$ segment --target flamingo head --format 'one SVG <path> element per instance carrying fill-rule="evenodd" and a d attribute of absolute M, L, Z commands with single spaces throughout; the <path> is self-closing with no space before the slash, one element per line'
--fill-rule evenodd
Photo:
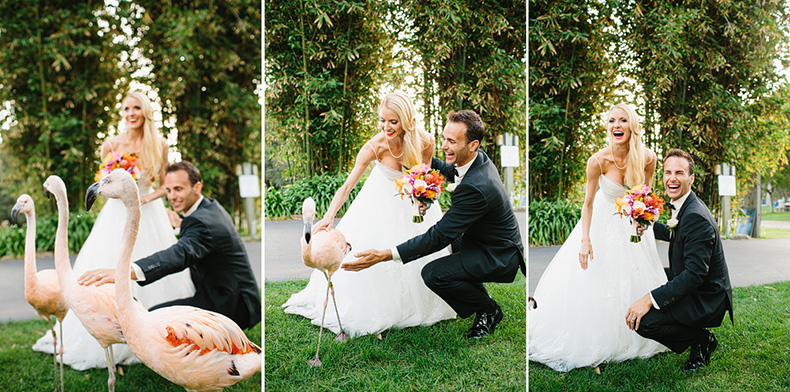
<path fill-rule="evenodd" d="M 121 199 L 125 205 L 136 201 L 139 205 L 139 191 L 133 178 L 128 172 L 122 169 L 116 169 L 102 179 L 90 186 L 86 191 L 85 202 L 86 210 L 89 210 L 100 194 L 110 198 Z"/>
<path fill-rule="evenodd" d="M 12 209 L 11 214 L 11 220 L 12 224 L 16 224 L 17 218 L 20 212 L 26 214 L 32 212 L 34 213 L 34 203 L 32 198 L 28 194 L 23 194 L 18 198 L 16 203 Z"/>
<path fill-rule="evenodd" d="M 46 180 L 43 185 L 46 194 L 49 199 L 49 195 L 55 195 L 56 199 L 60 196 L 66 196 L 66 188 L 65 184 L 61 178 L 55 175 L 51 175 Z"/>

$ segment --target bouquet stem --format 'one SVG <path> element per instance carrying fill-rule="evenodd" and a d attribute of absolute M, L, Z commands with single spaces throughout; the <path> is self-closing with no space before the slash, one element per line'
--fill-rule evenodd
<path fill-rule="evenodd" d="M 420 212 L 419 203 L 415 202 L 412 203 L 413 209 L 413 222 L 416 223 L 422 223 L 424 219 Z"/>
<path fill-rule="evenodd" d="M 634 220 L 635 221 L 631 221 L 631 233 L 630 242 L 633 243 L 639 243 L 641 240 L 641 236 L 638 235 L 638 222 Z"/>

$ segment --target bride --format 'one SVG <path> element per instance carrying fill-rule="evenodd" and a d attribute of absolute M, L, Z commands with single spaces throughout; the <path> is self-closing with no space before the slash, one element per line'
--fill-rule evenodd
<path fill-rule="evenodd" d="M 152 186 L 158 179 L 162 180 L 168 161 L 168 146 L 155 124 L 152 105 L 146 95 L 140 92 L 131 92 L 122 100 L 122 116 L 126 124 L 126 131 L 105 141 L 101 147 L 102 160 L 110 153 L 131 153 L 137 156 L 141 171 L 137 175 L 142 211 L 139 230 L 132 257 L 136 260 L 171 246 L 176 240 L 162 198 L 166 192 L 161 183 L 155 190 Z M 120 251 L 122 225 L 125 220 L 126 210 L 119 200 L 108 199 L 97 219 L 73 266 L 75 276 L 97 268 L 114 268 Z M 105 352 L 94 338 L 88 333 L 74 314 L 70 312 L 63 321 L 64 363 L 78 370 L 106 366 Z M 145 286 L 133 285 L 133 295 L 147 308 L 168 301 L 191 296 L 196 292 L 189 273 L 185 270 Z M 127 364 L 139 362 L 126 345 L 116 344 L 113 348 L 115 362 Z M 52 335 L 46 334 L 33 345 L 33 350 L 52 353 Z"/>
<path fill-rule="evenodd" d="M 667 279 L 658 256 L 652 228 L 647 230 L 640 243 L 630 243 L 630 222 L 616 215 L 615 199 L 624 195 L 626 188 L 643 183 L 651 186 L 656 164 L 656 155 L 641 143 L 642 132 L 635 112 L 630 106 L 621 103 L 614 106 L 609 113 L 607 128 L 610 145 L 589 157 L 586 170 L 586 190 L 581 219 L 552 260 L 540 279 L 533 296 L 539 306 L 530 311 L 528 324 L 529 360 L 540 362 L 558 371 L 566 371 L 581 367 L 594 367 L 604 362 L 648 357 L 667 349 L 657 342 L 640 337 L 636 332 L 629 330 L 624 320 L 628 307 L 646 292 L 666 283 Z"/>
<path fill-rule="evenodd" d="M 441 218 L 441 212 L 437 202 L 426 213 L 423 223 L 413 223 L 411 202 L 396 195 L 395 180 L 404 175 L 403 166 L 409 167 L 422 162 L 430 163 L 435 148 L 433 138 L 425 131 L 416 129 L 415 111 L 410 98 L 400 91 L 384 96 L 379 108 L 379 126 L 382 131 L 370 139 L 359 151 L 354 167 L 344 184 L 338 189 L 323 219 L 314 225 L 314 230 L 331 226 L 335 216 L 368 166 L 375 161 L 374 168 L 357 196 L 336 228 L 342 232 L 354 249 L 386 249 L 423 233 Z M 434 254 L 407 264 L 382 263 L 360 272 L 337 270 L 332 279 L 341 320 L 345 331 L 352 337 L 378 333 L 388 329 L 430 324 L 456 317 L 455 312 L 425 285 L 421 275 L 422 266 L 432 260 L 450 253 L 445 249 Z M 295 294 L 283 305 L 286 313 L 298 314 L 308 318 L 316 325 L 320 324 L 327 283 L 323 274 L 316 269 L 305 289 Z M 334 312 L 327 312 L 324 326 L 339 333 L 337 317 Z M 343 261 L 354 260 L 353 251 Z"/>

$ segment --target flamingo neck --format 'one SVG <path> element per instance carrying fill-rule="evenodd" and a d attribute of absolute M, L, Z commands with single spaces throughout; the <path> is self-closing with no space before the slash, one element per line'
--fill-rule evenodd
<path fill-rule="evenodd" d="M 55 265 L 58 276 L 60 282 L 69 282 L 68 277 L 72 275 L 72 269 L 69 258 L 68 249 L 68 230 L 69 214 L 66 196 L 58 194 L 56 197 L 58 213 L 58 221 L 54 249 L 54 257 Z"/>
<path fill-rule="evenodd" d="M 131 259 L 139 228 L 139 224 L 141 213 L 141 207 L 139 201 L 139 197 L 135 197 L 133 203 L 131 200 L 124 200 L 124 204 L 127 208 L 127 217 L 122 234 L 121 252 L 116 267 L 116 280 L 115 284 L 116 296 L 121 313 L 120 318 L 122 321 L 135 313 L 134 301 L 131 286 Z"/>
<path fill-rule="evenodd" d="M 26 292 L 34 287 L 37 280 L 36 253 L 36 246 L 35 242 L 36 238 L 36 220 L 34 211 L 30 211 L 25 214 L 27 219 L 27 224 L 25 244 L 24 269 L 25 283 L 25 288 Z"/>

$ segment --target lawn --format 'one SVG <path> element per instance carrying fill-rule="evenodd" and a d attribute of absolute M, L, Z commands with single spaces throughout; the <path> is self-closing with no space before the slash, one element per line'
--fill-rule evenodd
<path fill-rule="evenodd" d="M 466 341 L 465 332 L 471 326 L 472 318 L 442 321 L 432 326 L 424 326 L 386 331 L 381 340 L 374 336 L 362 336 L 339 344 L 333 340 L 333 333 L 324 334 L 321 347 L 322 368 L 312 368 L 305 362 L 314 356 L 319 329 L 303 317 L 284 313 L 281 306 L 291 294 L 301 290 L 306 284 L 306 280 L 266 283 L 265 292 L 266 343 L 265 348 L 265 388 L 267 392 L 294 391 L 524 391 L 526 379 L 526 316 L 525 312 L 526 292 L 526 279 L 520 273 L 513 284 L 486 284 L 487 288 L 503 309 L 506 317 L 493 334 L 478 341 Z"/>
<path fill-rule="evenodd" d="M 51 355 L 33 351 L 30 347 L 45 331 L 49 331 L 48 324 L 41 318 L 27 321 L 0 323 L 0 391 L 51 391 L 55 388 L 54 379 L 53 360 Z M 123 365 L 118 368 L 123 374 L 116 374 L 115 392 L 133 391 L 138 392 L 158 392 L 171 391 L 184 392 L 183 388 L 173 384 L 141 364 L 128 366 Z M 64 366 L 66 391 L 94 392 L 107 391 L 107 372 L 106 368 L 83 371 L 72 370 L 69 366 Z M 226 392 L 261 391 L 261 375 L 257 374 L 226 389 Z M 252 341 L 261 342 L 261 323 L 245 332 Z"/>
<path fill-rule="evenodd" d="M 767 239 L 783 239 L 790 238 L 790 229 L 773 228 L 761 227 L 760 232 L 760 238 Z"/>
<path fill-rule="evenodd" d="M 779 212 L 771 213 L 763 209 L 761 216 L 762 221 L 763 220 L 778 221 L 790 221 L 790 212 Z"/>
<path fill-rule="evenodd" d="M 603 364 L 599 375 L 591 368 L 576 369 L 566 373 L 559 373 L 537 362 L 529 362 L 529 391 L 536 391 L 761 391 L 771 391 L 790 390 L 790 357 L 786 354 L 790 343 L 790 281 L 734 289 L 735 326 L 731 325 L 727 317 L 721 327 L 713 329 L 720 343 L 712 358 L 710 365 L 695 372 L 685 372 L 680 369 L 688 357 L 688 352 L 679 355 L 671 352 L 662 353 L 648 359 L 637 359 L 624 362 Z"/>

